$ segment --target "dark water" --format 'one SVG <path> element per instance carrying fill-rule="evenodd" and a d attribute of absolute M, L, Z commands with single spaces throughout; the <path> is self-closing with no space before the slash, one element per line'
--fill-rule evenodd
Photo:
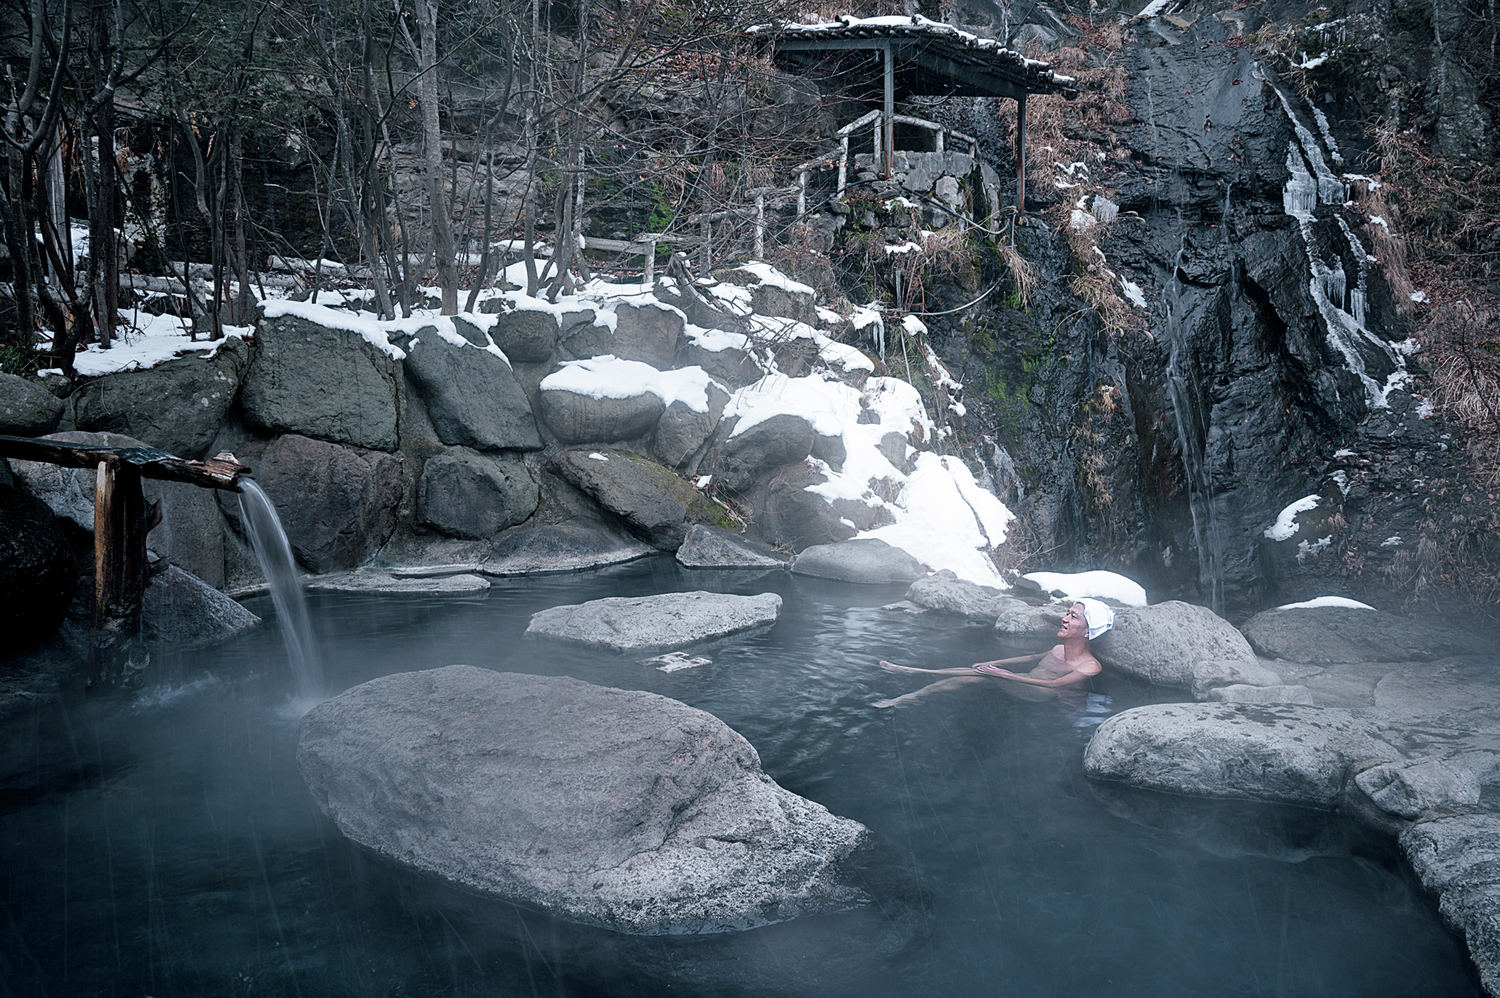
<path fill-rule="evenodd" d="M 162 661 L 157 684 L 131 705 L 78 704 L 8 731 L 0 792 L 0 860 L 4 865 L 0 995 L 550 996 L 724 994 L 728 978 L 746 993 L 1030 996 L 1118 995 L 1477 996 L 1460 941 L 1447 932 L 1389 844 L 1323 812 L 1167 797 L 1089 781 L 1081 773 L 1082 750 L 1094 726 L 1111 713 L 1164 694 L 1109 677 L 1091 694 L 1031 703 L 971 687 L 887 712 L 866 705 L 920 684 L 876 669 L 877 658 L 947 667 L 1002 653 L 987 629 L 942 625 L 876 609 L 901 591 L 683 571 L 666 559 L 595 573 L 500 582 L 485 596 L 453 600 L 313 596 L 310 605 L 333 689 L 379 675 L 458 662 L 651 690 L 713 712 L 748 737 L 777 782 L 871 828 L 920 871 L 932 894 L 917 941 L 895 953 L 849 938 L 843 955 L 862 972 L 830 983 L 796 946 L 797 923 L 710 943 L 640 940 L 587 931 L 465 895 L 401 872 L 352 848 L 317 813 L 295 769 L 296 720 L 283 716 L 294 689 L 275 629 L 206 655 Z M 787 601 L 776 629 L 712 652 L 713 665 L 667 675 L 630 659 L 522 640 L 527 614 L 547 606 L 611 595 L 697 588 L 781 592 Z"/>

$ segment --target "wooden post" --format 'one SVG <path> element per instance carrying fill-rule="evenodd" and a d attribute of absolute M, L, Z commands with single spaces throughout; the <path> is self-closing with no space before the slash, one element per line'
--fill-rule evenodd
<path fill-rule="evenodd" d="M 840 153 L 837 188 L 837 197 L 842 200 L 847 182 L 849 146 L 849 137 L 845 135 L 840 137 Z"/>
<path fill-rule="evenodd" d="M 711 220 L 706 214 L 700 221 L 701 246 L 700 251 L 700 271 L 705 276 L 711 276 Z"/>
<path fill-rule="evenodd" d="M 940 127 L 935 133 L 935 151 L 939 154 L 945 153 L 945 135 L 946 129 Z"/>
<path fill-rule="evenodd" d="M 763 193 L 757 191 L 755 201 L 756 212 L 755 225 L 754 252 L 755 259 L 764 259 L 765 213 L 765 199 Z"/>
<path fill-rule="evenodd" d="M 806 195 L 809 170 L 805 167 L 799 171 L 798 186 L 797 213 L 799 220 L 806 214 Z"/>
<path fill-rule="evenodd" d="M 141 641 L 141 616 L 146 564 L 146 512 L 139 466 L 117 458 L 102 459 L 97 466 L 95 506 L 95 582 L 87 686 L 90 691 L 139 688 L 150 658 Z"/>
<path fill-rule="evenodd" d="M 890 179 L 893 173 L 894 129 L 894 69 L 893 48 L 888 40 L 883 46 L 884 60 L 884 97 L 882 127 L 884 135 L 884 179 Z"/>
<path fill-rule="evenodd" d="M 644 285 L 649 286 L 654 283 L 654 262 L 657 243 L 653 240 L 646 243 L 644 270 L 644 277 L 643 281 Z"/>
<path fill-rule="evenodd" d="M 1018 106 L 1017 129 L 1017 185 L 1016 202 L 1018 214 L 1024 215 L 1026 210 L 1025 201 L 1025 168 L 1026 146 L 1026 96 L 1024 92 L 1017 100 Z"/>

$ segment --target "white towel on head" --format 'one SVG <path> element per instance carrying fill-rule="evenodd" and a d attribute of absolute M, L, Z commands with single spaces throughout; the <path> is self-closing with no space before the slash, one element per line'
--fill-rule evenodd
<path fill-rule="evenodd" d="M 1112 609 L 1101 601 L 1091 598 L 1078 599 L 1078 604 L 1083 606 L 1086 622 L 1088 626 L 1088 636 L 1090 640 L 1095 639 L 1112 628 L 1114 620 L 1114 613 Z"/>

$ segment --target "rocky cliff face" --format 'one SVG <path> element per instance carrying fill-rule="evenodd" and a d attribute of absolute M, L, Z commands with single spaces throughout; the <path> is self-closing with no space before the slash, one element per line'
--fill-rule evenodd
<path fill-rule="evenodd" d="M 1412 299 L 1392 233 L 1370 120 L 1386 131 L 1429 125 L 1434 150 L 1474 163 L 1493 151 L 1488 113 L 1475 105 L 1475 80 L 1444 68 L 1440 10 L 1412 23 L 1391 5 L 1347 17 L 1290 8 L 1212 11 L 1180 4 L 1121 24 L 1070 17 L 1022 32 L 1058 67 L 1083 79 L 1086 92 L 1071 106 L 1032 99 L 1030 200 L 1049 199 L 1029 226 L 1015 230 L 1014 246 L 1036 269 L 1037 290 L 1021 308 L 1022 282 L 996 264 L 989 269 L 1005 290 L 978 314 L 928 320 L 936 350 L 969 386 L 967 430 L 1005 498 L 1026 518 L 1034 547 L 1083 564 L 1125 571 L 1153 588 L 1153 598 L 1180 596 L 1238 616 L 1260 605 L 1327 592 L 1388 590 L 1389 571 L 1416 542 L 1433 494 L 1464 474 L 1452 430 L 1435 411 L 1411 317 Z M 981 135 L 992 154 L 1005 155 L 1009 110 L 965 101 L 955 123 Z M 1266 534 L 1286 505 L 1312 494 L 1321 502 L 1281 541 Z M 976 288 L 938 279 L 941 297 L 961 304 Z M 974 7 L 974 19 L 1002 19 Z"/>

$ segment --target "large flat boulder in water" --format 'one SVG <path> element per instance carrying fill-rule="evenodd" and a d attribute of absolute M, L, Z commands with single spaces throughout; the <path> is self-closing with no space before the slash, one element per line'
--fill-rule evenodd
<path fill-rule="evenodd" d="M 611 597 L 574 605 L 558 606 L 533 614 L 525 633 L 620 651 L 671 650 L 775 624 L 783 600 L 773 592 L 747 596 L 700 591 L 636 597 Z"/>
<path fill-rule="evenodd" d="M 1381 739 L 1381 722 L 1345 709 L 1293 705 L 1198 703 L 1152 705 L 1130 709 L 1103 722 L 1085 751 L 1084 772 L 1095 778 L 1123 781 L 1139 787 L 1181 794 L 1226 797 L 1241 797 L 1331 808 L 1338 802 L 1352 764 L 1364 760 L 1399 760 L 1403 754 Z"/>
<path fill-rule="evenodd" d="M 1448 656 L 1486 652 L 1482 639 L 1473 634 L 1411 621 L 1370 609 L 1326 606 L 1270 609 L 1257 614 L 1244 624 L 1243 631 L 1251 646 L 1263 656 L 1309 664 L 1430 661 Z"/>
<path fill-rule="evenodd" d="M 789 570 L 795 574 L 855 583 L 880 584 L 915 581 L 925 574 L 921 563 L 906 551 L 874 538 L 860 538 L 806 548 L 791 561 Z"/>
<path fill-rule="evenodd" d="M 907 591 L 905 599 L 923 609 L 973 618 L 995 619 L 1003 612 L 1014 609 L 1016 605 L 1027 606 L 1024 602 L 1003 593 L 996 589 L 959 578 L 951 570 L 943 569 L 925 578 L 918 578 Z"/>
<path fill-rule="evenodd" d="M 1154 605 L 1116 609 L 1114 628 L 1092 643 L 1092 651 L 1103 665 L 1158 685 L 1193 688 L 1196 666 L 1201 662 L 1243 662 L 1251 666 L 1258 664 L 1255 653 L 1242 634 L 1229 623 L 1206 608 L 1178 601 L 1169 601 Z"/>
<path fill-rule="evenodd" d="M 839 868 L 870 836 L 864 827 L 778 786 L 762 772 L 756 750 L 714 716 L 658 695 L 600 687 L 571 679 L 504 674 L 458 665 L 373 679 L 315 707 L 302 721 L 297 761 L 318 805 L 350 839 L 390 859 L 476 892 L 543 910 L 572 921 L 638 934 L 719 933 L 868 904 L 872 898 Z"/>

